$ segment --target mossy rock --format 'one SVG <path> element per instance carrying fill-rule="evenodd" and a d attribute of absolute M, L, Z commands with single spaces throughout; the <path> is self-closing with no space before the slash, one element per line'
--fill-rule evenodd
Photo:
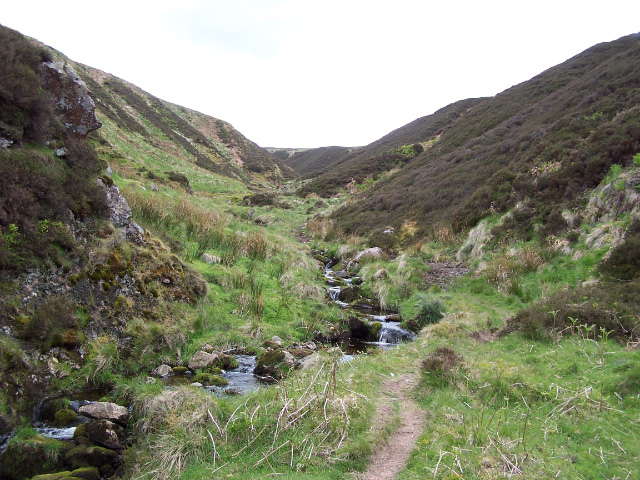
<path fill-rule="evenodd" d="M 63 471 L 61 472 L 37 475 L 30 480 L 68 480 L 73 479 L 72 472 L 68 471 Z"/>
<path fill-rule="evenodd" d="M 360 300 L 362 297 L 362 292 L 360 287 L 356 286 L 347 286 L 349 287 L 342 288 L 338 296 L 341 301 L 349 303 Z"/>
<path fill-rule="evenodd" d="M 80 444 L 68 451 L 64 457 L 65 460 L 69 466 L 75 469 L 86 467 L 94 467 L 101 468 L 105 465 L 109 465 L 116 461 L 118 456 L 116 452 L 99 446 L 87 446 L 83 444 Z"/>
<path fill-rule="evenodd" d="M 195 375 L 193 382 L 198 382 L 206 386 L 216 386 L 220 387 L 228 385 L 228 381 L 223 377 L 209 373 L 202 372 Z"/>
<path fill-rule="evenodd" d="M 277 350 L 269 350 L 271 351 L 266 351 L 258 358 L 256 366 L 254 369 L 254 374 L 261 376 L 270 376 L 277 379 L 283 378 L 284 374 L 288 369 L 284 362 L 285 356 L 284 352 Z"/>
<path fill-rule="evenodd" d="M 312 354 L 313 350 L 306 348 L 292 348 L 288 350 L 295 358 L 303 358 Z"/>
<path fill-rule="evenodd" d="M 382 327 L 382 326 L 381 322 L 372 322 L 369 327 L 370 334 L 370 340 L 373 341 L 378 341 L 378 340 L 380 336 L 380 331 Z"/>
<path fill-rule="evenodd" d="M 238 368 L 239 364 L 234 356 L 225 354 L 220 355 L 215 364 L 220 368 L 226 370 L 232 370 Z"/>
<path fill-rule="evenodd" d="M 177 366 L 172 368 L 174 374 L 177 375 L 184 375 L 188 370 L 188 368 L 183 366 Z"/>
<path fill-rule="evenodd" d="M 99 469 L 95 467 L 84 467 L 75 470 L 71 472 L 71 478 L 77 478 L 87 480 L 98 480 L 101 478 Z"/>
<path fill-rule="evenodd" d="M 70 426 L 75 423 L 78 419 L 77 413 L 70 409 L 60 409 L 55 414 L 53 423 L 55 427 L 61 428 L 65 427 Z"/>
<path fill-rule="evenodd" d="M 22 440 L 10 442 L 6 449 L 0 456 L 0 478 L 10 480 L 26 480 L 38 475 L 60 471 L 64 466 L 65 454 L 70 447 L 69 443 L 38 435 Z"/>
<path fill-rule="evenodd" d="M 269 339 L 263 342 L 263 346 L 266 348 L 277 349 L 281 348 L 281 345 L 280 345 L 276 342 L 272 340 Z"/>

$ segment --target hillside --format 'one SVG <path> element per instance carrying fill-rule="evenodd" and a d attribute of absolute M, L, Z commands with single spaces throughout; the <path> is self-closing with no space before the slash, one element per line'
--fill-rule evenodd
<path fill-rule="evenodd" d="M 417 222 L 422 234 L 428 234 L 435 225 L 451 226 L 458 231 L 467 229 L 492 212 L 503 212 L 521 202 L 519 236 L 528 236 L 534 224 L 553 216 L 599 182 L 612 164 L 628 165 L 640 146 L 640 126 L 638 112 L 640 77 L 640 41 L 637 33 L 609 43 L 598 45 L 551 69 L 490 99 L 478 102 L 442 127 L 437 136 L 407 137 L 405 141 L 434 141 L 432 147 L 401 165 L 399 170 L 363 194 L 361 199 L 336 213 L 335 217 L 344 231 L 370 231 L 370 227 L 382 229 L 388 226 L 400 227 L 404 222 Z M 357 177 L 355 169 L 348 173 L 345 161 L 299 190 L 303 196 L 311 192 L 327 195 L 346 185 L 353 174 L 357 183 L 376 173 L 366 169 Z"/>
<path fill-rule="evenodd" d="M 295 176 L 294 172 L 282 164 L 270 154 L 245 137 L 228 123 L 189 109 L 175 105 L 157 98 L 129 83 L 99 70 L 70 61 L 87 85 L 95 101 L 97 114 L 105 123 L 106 129 L 117 129 L 119 137 L 133 148 L 141 143 L 147 143 L 147 148 L 169 153 L 180 162 L 193 164 L 203 169 L 251 184 L 280 183 Z M 119 149 L 111 145 L 115 155 L 125 155 Z"/>
<path fill-rule="evenodd" d="M 330 167 L 352 152 L 354 148 L 333 146 L 329 147 L 321 147 L 297 152 L 283 161 L 301 176 L 312 176 L 317 173 Z"/>
<path fill-rule="evenodd" d="M 433 114 L 418 119 L 386 135 L 380 139 L 364 147 L 355 150 L 333 163 L 326 171 L 322 171 L 309 183 L 300 189 L 299 194 L 304 195 L 315 193 L 324 196 L 332 195 L 351 182 L 362 184 L 368 179 L 376 179 L 382 174 L 407 162 L 435 140 L 441 131 L 483 99 L 469 99 L 452 104 L 439 110 Z M 411 147 L 415 144 L 422 144 L 415 150 Z M 402 146 L 408 147 L 402 152 Z"/>

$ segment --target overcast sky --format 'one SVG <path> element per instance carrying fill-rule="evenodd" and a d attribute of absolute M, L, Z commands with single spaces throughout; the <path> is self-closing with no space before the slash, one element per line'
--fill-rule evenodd
<path fill-rule="evenodd" d="M 362 146 L 405 124 L 460 99 L 495 94 L 573 56 L 598 42 L 609 41 L 640 30 L 640 0 L 524 1 L 331 0 L 313 1 L 300 0 L 122 1 L 41 1 L 19 0 L 2 7 L 0 23 L 46 43 L 75 60 L 116 75 L 161 98 L 228 121 L 249 138 L 264 147 L 314 147 L 331 145 Z"/>

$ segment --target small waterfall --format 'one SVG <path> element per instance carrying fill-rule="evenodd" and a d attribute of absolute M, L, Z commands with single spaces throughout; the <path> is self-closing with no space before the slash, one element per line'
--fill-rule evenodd
<path fill-rule="evenodd" d="M 406 330 L 399 326 L 399 322 L 383 322 L 380 330 L 378 342 L 384 344 L 390 344 L 395 345 L 400 343 L 414 340 L 416 336 L 413 332 Z"/>

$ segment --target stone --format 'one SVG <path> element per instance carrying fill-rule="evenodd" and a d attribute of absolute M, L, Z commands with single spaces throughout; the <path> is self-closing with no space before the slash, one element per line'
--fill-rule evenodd
<path fill-rule="evenodd" d="M 321 357 L 316 351 L 310 355 L 304 358 L 300 362 L 300 367 L 302 370 L 306 370 L 318 367 L 322 361 Z"/>
<path fill-rule="evenodd" d="M 205 263 L 210 264 L 218 264 L 222 261 L 221 257 L 213 255 L 209 253 L 204 253 L 201 258 Z"/>
<path fill-rule="evenodd" d="M 74 469 L 90 467 L 94 467 L 102 469 L 105 465 L 118 464 L 120 458 L 116 451 L 95 445 L 91 446 L 80 444 L 70 450 L 65 454 L 64 459 L 67 465 Z"/>
<path fill-rule="evenodd" d="M 158 185 L 157 185 L 153 183 L 149 185 L 149 190 L 156 192 L 160 191 Z"/>
<path fill-rule="evenodd" d="M 164 378 L 169 376 L 173 374 L 173 369 L 169 365 L 163 364 L 154 369 L 151 373 L 152 376 Z"/>
<path fill-rule="evenodd" d="M 95 420 L 87 425 L 86 430 L 87 437 L 93 442 L 99 445 L 112 450 L 120 450 L 124 448 L 122 440 L 125 438 L 125 430 L 120 426 L 107 420 Z"/>
<path fill-rule="evenodd" d="M 104 419 L 116 423 L 123 425 L 126 425 L 129 418 L 129 412 L 127 408 L 110 402 L 95 402 L 79 408 L 78 413 L 87 417 L 98 420 Z"/>
<path fill-rule="evenodd" d="M 193 355 L 189 361 L 188 366 L 190 370 L 202 369 L 213 365 L 218 358 L 217 354 L 208 353 L 202 350 L 197 352 Z"/>
<path fill-rule="evenodd" d="M 297 361 L 293 355 L 289 352 L 288 351 L 284 351 L 284 360 L 285 365 L 296 368 L 299 365 Z"/>
<path fill-rule="evenodd" d="M 61 116 L 64 127 L 67 133 L 82 139 L 86 138 L 88 133 L 101 127 L 102 123 L 97 118 L 95 114 L 95 105 L 84 82 L 69 63 L 62 61 L 44 62 L 42 66 L 43 87 L 54 99 L 56 106 L 56 113 Z"/>
<path fill-rule="evenodd" d="M 192 382 L 190 385 L 190 386 L 198 388 L 202 388 L 203 386 L 203 384 L 199 382 Z"/>
<path fill-rule="evenodd" d="M 278 336 L 273 336 L 270 340 L 278 346 L 281 347 L 283 343 L 283 340 Z"/>
<path fill-rule="evenodd" d="M 341 289 L 338 296 L 339 300 L 345 302 L 350 303 L 360 299 L 361 297 L 361 288 L 357 286 L 348 286 L 350 287 L 345 287 Z"/>
<path fill-rule="evenodd" d="M 99 469 L 95 467 L 84 467 L 72 471 L 70 475 L 74 478 L 77 478 L 85 480 L 97 480 L 101 479 Z"/>
<path fill-rule="evenodd" d="M 116 228 L 125 227 L 131 223 L 132 213 L 130 208 L 125 198 L 121 195 L 117 186 L 113 184 L 109 186 L 105 184 L 104 180 L 102 178 L 98 178 L 96 183 L 106 191 L 107 204 L 110 214 L 110 220 Z"/>

